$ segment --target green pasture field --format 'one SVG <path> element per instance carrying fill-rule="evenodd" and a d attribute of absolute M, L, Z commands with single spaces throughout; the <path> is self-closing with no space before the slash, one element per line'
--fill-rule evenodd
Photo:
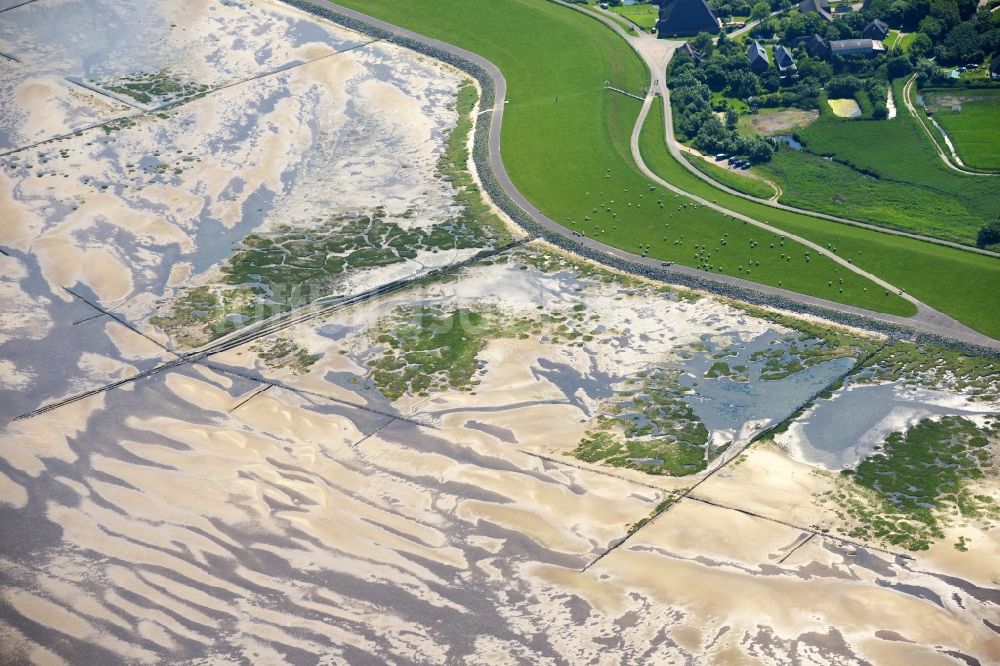
<path fill-rule="evenodd" d="M 895 119 L 880 121 L 854 121 L 840 119 L 825 113 L 817 122 L 796 132 L 809 155 L 779 154 L 775 162 L 763 169 L 783 186 L 782 203 L 972 245 L 980 226 L 1000 215 L 1000 180 L 960 174 L 946 167 L 939 158 L 927 136 L 903 106 L 902 81 L 897 79 L 893 87 L 899 110 Z M 832 156 L 836 164 L 818 156 Z"/>
<path fill-rule="evenodd" d="M 961 91 L 957 90 L 942 91 L 951 94 L 959 94 L 963 97 L 978 97 L 978 99 L 962 99 L 961 104 L 961 111 L 956 113 L 948 109 L 940 109 L 934 112 L 934 117 L 947 132 L 955 148 L 966 165 L 973 168 L 992 170 L 1000 169 L 1000 88 L 994 89 Z M 924 95 L 932 105 L 935 95 L 935 91 L 924 91 Z"/>
<path fill-rule="evenodd" d="M 907 316 L 915 311 L 911 304 L 844 270 L 820 256 L 804 261 L 805 248 L 731 219 L 681 197 L 653 189 L 631 161 L 628 138 L 641 105 L 638 100 L 603 90 L 604 80 L 629 90 L 640 90 L 648 80 L 641 62 L 614 33 L 592 18 L 545 0 L 497 0 L 471 3 L 464 0 L 426 0 L 401 3 L 391 0 L 340 0 L 354 8 L 484 55 L 503 70 L 509 87 L 502 142 L 504 163 L 517 187 L 546 214 L 567 226 L 632 252 L 647 250 L 650 256 L 691 266 L 711 264 L 712 270 L 875 310 Z M 686 171 L 664 148 L 661 102 L 657 101 L 643 134 L 643 152 L 650 166 L 669 182 L 732 209 L 850 253 L 853 262 L 912 292 L 919 299 L 987 334 L 1000 337 L 1000 312 L 983 303 L 983 294 L 1000 285 L 1000 260 L 782 211 L 725 194 Z"/>
<path fill-rule="evenodd" d="M 762 173 L 783 187 L 781 202 L 792 206 L 865 221 L 879 220 L 885 226 L 970 244 L 982 222 L 959 202 L 905 184 L 876 179 L 841 164 L 809 153 L 797 151 L 782 146 L 775 154 L 771 161 L 758 167 Z M 965 219 L 962 234 L 956 233 L 955 224 L 957 219 Z"/>
<path fill-rule="evenodd" d="M 641 143 L 643 159 L 652 170 L 665 180 L 691 193 L 714 200 L 728 208 L 824 245 L 835 247 L 841 256 L 851 259 L 854 264 L 877 275 L 908 292 L 930 306 L 991 337 L 1000 337 L 1000 311 L 991 305 L 992 294 L 1000 288 L 1000 260 L 979 254 L 818 219 L 752 202 L 720 191 L 686 171 L 665 149 L 662 122 L 662 102 L 657 100 L 643 129 Z"/>

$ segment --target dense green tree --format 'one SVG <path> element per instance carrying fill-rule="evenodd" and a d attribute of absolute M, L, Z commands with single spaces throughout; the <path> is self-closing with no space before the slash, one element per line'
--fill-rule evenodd
<path fill-rule="evenodd" d="M 886 66 L 887 76 L 891 79 L 897 78 L 908 75 L 912 70 L 912 65 L 908 57 L 901 53 L 895 53 L 887 59 Z"/>
<path fill-rule="evenodd" d="M 730 91 L 732 96 L 745 99 L 759 94 L 760 87 L 757 76 L 748 71 L 735 71 L 731 76 L 729 82 Z"/>
<path fill-rule="evenodd" d="M 693 48 L 703 54 L 706 58 L 711 56 L 714 50 L 713 36 L 706 32 L 700 32 L 690 42 Z"/>
<path fill-rule="evenodd" d="M 850 98 L 863 88 L 863 82 L 855 76 L 838 76 L 830 80 L 827 85 L 827 89 L 831 98 Z"/>
<path fill-rule="evenodd" d="M 985 57 L 980 45 L 980 39 L 973 22 L 965 22 L 957 25 L 948 33 L 942 44 L 935 49 L 935 54 L 939 62 L 943 64 L 956 64 L 970 62 L 980 62 Z"/>
<path fill-rule="evenodd" d="M 727 129 L 731 131 L 736 130 L 738 122 L 739 116 L 737 112 L 733 108 L 728 108 L 725 114 L 725 125 Z"/>
<path fill-rule="evenodd" d="M 917 61 L 915 68 L 917 79 L 921 85 L 927 82 L 941 82 L 945 80 L 945 76 L 942 69 L 929 58 L 924 58 Z"/>
<path fill-rule="evenodd" d="M 945 23 L 942 19 L 932 16 L 927 16 L 920 20 L 918 28 L 919 33 L 926 35 L 932 41 L 938 41 L 945 34 L 947 27 Z"/>
<path fill-rule="evenodd" d="M 980 228 L 977 237 L 977 246 L 981 248 L 1000 243 L 1000 220 L 996 220 L 987 224 Z"/>
<path fill-rule="evenodd" d="M 753 21 L 761 20 L 767 17 L 771 12 L 770 4 L 762 0 L 753 5 L 750 14 L 750 19 Z"/>
<path fill-rule="evenodd" d="M 831 64 L 821 59 L 804 56 L 797 59 L 797 64 L 800 81 L 810 81 L 819 86 L 824 86 L 833 76 L 833 70 Z"/>
<path fill-rule="evenodd" d="M 910 43 L 909 56 L 913 62 L 917 62 L 919 59 L 929 57 L 933 52 L 933 43 L 930 37 L 925 32 L 919 32 L 915 34 L 913 41 Z"/>
<path fill-rule="evenodd" d="M 765 92 L 770 93 L 774 93 L 778 91 L 780 87 L 780 82 L 779 73 L 776 67 L 772 67 L 759 76 L 760 83 Z"/>
<path fill-rule="evenodd" d="M 959 23 L 961 19 L 957 0 L 932 0 L 930 10 L 930 16 L 938 19 L 945 25 L 945 30 L 949 30 L 955 25 Z"/>

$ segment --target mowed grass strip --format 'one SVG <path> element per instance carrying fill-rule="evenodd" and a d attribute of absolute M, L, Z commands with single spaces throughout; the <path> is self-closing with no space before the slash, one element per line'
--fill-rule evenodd
<path fill-rule="evenodd" d="M 997 305 L 1000 288 L 1000 260 L 991 257 L 899 236 L 891 235 L 827 221 L 770 207 L 721 192 L 687 172 L 667 151 L 664 142 L 661 101 L 657 100 L 643 129 L 641 147 L 644 160 L 653 171 L 669 182 L 694 194 L 713 198 L 726 207 L 826 246 L 836 247 L 839 255 L 850 259 L 853 263 L 903 289 L 928 305 L 991 337 L 1000 339 L 1000 309 Z"/>
<path fill-rule="evenodd" d="M 962 101 L 960 113 L 944 110 L 937 112 L 934 116 L 947 132 L 959 155 L 967 166 L 980 169 L 1000 170 L 1000 90 L 996 98 Z"/>
<path fill-rule="evenodd" d="M 500 148 L 508 171 L 518 189 L 544 213 L 568 227 L 625 250 L 661 259 L 888 313 L 909 316 L 916 311 L 910 303 L 804 247 L 653 186 L 631 160 L 630 135 L 642 103 L 636 99 L 604 89 L 604 83 L 640 94 L 648 82 L 645 66 L 621 39 L 596 19 L 544 0 L 417 0 L 401 3 L 385 0 L 344 0 L 342 4 L 482 55 L 501 67 L 509 88 Z"/>

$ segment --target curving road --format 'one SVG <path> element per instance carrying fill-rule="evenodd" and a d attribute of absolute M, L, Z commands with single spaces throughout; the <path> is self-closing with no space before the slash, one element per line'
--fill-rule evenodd
<path fill-rule="evenodd" d="M 875 232 L 903 237 L 993 257 L 1000 258 L 1000 253 L 956 242 L 906 231 L 890 228 L 784 204 L 775 200 L 758 198 L 731 188 L 713 179 L 691 166 L 685 161 L 681 161 L 682 166 L 695 176 L 716 188 L 729 194 L 756 203 L 798 214 L 866 229 Z M 668 147 L 681 145 L 675 140 L 672 124 L 667 129 Z M 996 175 L 962 171 L 949 164 L 950 167 L 966 175 Z M 666 105 L 670 106 L 668 89 L 664 100 Z M 947 160 L 942 154 L 942 159 Z M 623 34 L 627 39 L 631 38 Z"/>
<path fill-rule="evenodd" d="M 746 200 L 786 211 L 857 227 L 880 233 L 911 238 L 916 240 L 999 258 L 1000 252 L 993 251 L 908 231 L 895 229 L 780 203 L 775 198 L 767 199 L 759 198 L 731 188 L 715 180 L 698 170 L 683 159 L 673 149 L 683 150 L 683 146 L 676 141 L 671 123 L 667 128 L 668 147 L 684 168 L 692 174 L 717 189 Z M 567 3 L 562 0 L 549 0 L 588 15 L 600 20 L 618 33 L 647 63 L 654 75 L 652 81 L 663 75 L 670 58 L 662 59 L 658 57 L 656 44 L 670 44 L 670 54 L 685 41 L 660 40 L 647 34 L 631 35 L 621 30 L 619 26 L 606 20 L 604 16 L 576 5 Z M 1000 174 L 980 173 L 958 169 L 948 162 L 947 158 L 942 153 L 941 158 L 953 169 L 966 175 L 982 175 L 995 176 Z M 669 106 L 669 89 L 663 101 Z M 737 33 L 748 30 L 753 26 L 749 26 Z"/>
<path fill-rule="evenodd" d="M 947 155 L 916 109 L 911 100 L 911 94 L 916 78 L 915 73 L 907 82 L 903 89 L 903 101 L 908 111 L 919 124 L 928 137 L 945 166 L 963 175 L 995 177 L 1000 176 L 1000 174 L 968 170 L 949 142 L 948 147 L 952 160 Z"/>
<path fill-rule="evenodd" d="M 303 0 L 317 7 L 329 9 L 355 20 L 408 39 L 419 42 L 474 63 L 483 68 L 493 80 L 496 90 L 489 136 L 489 158 L 491 167 L 503 191 L 545 230 L 563 237 L 570 245 L 598 252 L 657 270 L 664 270 L 661 260 L 636 255 L 588 237 L 582 237 L 545 215 L 521 194 L 510 178 L 502 162 L 500 138 L 506 93 L 506 81 L 498 67 L 484 57 L 448 43 L 425 36 L 340 5 L 322 0 Z M 701 281 L 743 288 L 843 313 L 904 326 L 965 342 L 1000 349 L 1000 342 L 975 331 L 920 302 L 911 296 L 903 295 L 917 306 L 917 314 L 909 318 L 884 314 L 730 276 L 715 274 L 684 266 L 671 265 L 667 272 L 696 277 Z M 641 160 L 637 145 L 638 135 L 657 91 L 653 89 L 647 97 L 634 129 L 632 139 L 633 156 L 644 173 L 663 186 L 718 211 L 794 239 L 790 234 L 690 194 L 656 177 Z M 551 0 L 604 22 L 616 31 L 636 50 L 654 73 L 662 70 L 678 43 L 664 40 L 645 40 L 645 55 L 624 31 L 611 20 L 557 0 Z M 869 275 L 810 241 L 799 240 L 824 254 L 833 256 L 848 268 L 864 276 Z M 874 276 L 870 276 L 878 284 L 898 292 L 897 288 Z M 669 120 L 669 103 L 665 103 L 665 121 Z M 658 87 L 661 94 L 667 90 L 661 80 Z"/>
<path fill-rule="evenodd" d="M 649 70 L 652 85 L 633 130 L 631 138 L 631 150 L 633 159 L 644 175 L 661 186 L 724 214 L 734 217 L 767 231 L 785 236 L 820 253 L 845 268 L 876 283 L 883 288 L 897 293 L 917 307 L 917 314 L 909 318 L 874 313 L 860 308 L 838 304 L 832 307 L 838 311 L 854 313 L 906 325 L 989 346 L 996 346 L 998 342 L 969 328 L 960 322 L 934 309 L 875 275 L 863 270 L 819 244 L 724 207 L 672 185 L 655 174 L 644 162 L 639 147 L 641 131 L 656 95 L 662 96 L 663 100 L 666 146 L 675 160 L 718 189 L 739 194 L 709 178 L 686 163 L 681 152 L 682 148 L 674 136 L 669 90 L 663 75 L 674 52 L 683 42 L 630 36 L 604 17 L 559 0 L 551 0 L 567 7 L 590 15 L 603 22 L 618 33 L 645 62 Z M 831 302 L 797 293 L 794 297 L 798 301 L 814 304 Z M 780 290 L 757 284 L 756 289 L 769 294 Z M 796 210 L 778 203 L 775 207 Z M 766 201 L 743 195 L 742 197 L 762 202 Z M 712 275 L 717 281 L 723 276 Z"/>

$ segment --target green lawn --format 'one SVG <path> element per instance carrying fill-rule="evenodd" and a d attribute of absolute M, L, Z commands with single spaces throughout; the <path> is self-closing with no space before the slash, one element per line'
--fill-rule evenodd
<path fill-rule="evenodd" d="M 740 114 L 750 114 L 750 109 L 746 102 L 738 98 L 728 97 L 722 92 L 713 92 L 710 99 L 710 103 L 713 109 L 721 106 L 724 100 L 728 108 L 732 108 Z"/>
<path fill-rule="evenodd" d="M 815 123 L 796 132 L 810 155 L 780 154 L 766 170 L 784 188 L 783 203 L 973 245 L 979 227 L 1000 215 L 1000 180 L 959 174 L 945 166 L 937 155 L 930 140 L 902 105 L 902 83 L 900 79 L 894 85 L 894 96 L 901 110 L 895 119 L 879 121 L 850 121 L 825 114 Z M 831 155 L 836 163 L 820 158 Z"/>
<path fill-rule="evenodd" d="M 961 111 L 957 113 L 947 110 L 935 112 L 934 117 L 944 128 L 964 163 L 970 167 L 982 169 L 1000 169 L 1000 93 L 996 98 L 962 101 Z"/>
<path fill-rule="evenodd" d="M 598 21 L 545 0 L 410 0 L 341 0 L 343 4 L 481 54 L 502 68 L 509 86 L 501 148 L 506 166 L 517 187 L 548 216 L 613 245 L 634 252 L 647 249 L 650 256 L 691 266 L 711 265 L 713 270 L 885 312 L 911 315 L 913 306 L 817 255 L 805 262 L 805 248 L 738 222 L 672 194 L 654 191 L 630 159 L 629 136 L 641 102 L 603 90 L 603 81 L 631 90 L 641 90 L 647 80 L 644 68 L 626 44 Z M 991 335 L 1000 336 L 1000 312 L 984 303 L 982 293 L 1000 286 L 1000 262 L 989 258 L 780 211 L 721 192 L 684 170 L 663 148 L 662 116 L 656 111 L 643 136 L 643 150 L 649 164 L 671 183 L 767 222 L 837 247 L 838 251 L 936 307 Z"/>
<path fill-rule="evenodd" d="M 614 12 L 631 21 L 642 28 L 648 31 L 655 26 L 658 20 L 659 12 L 659 7 L 653 5 L 642 4 L 638 5 L 615 7 L 609 8 Z"/>

